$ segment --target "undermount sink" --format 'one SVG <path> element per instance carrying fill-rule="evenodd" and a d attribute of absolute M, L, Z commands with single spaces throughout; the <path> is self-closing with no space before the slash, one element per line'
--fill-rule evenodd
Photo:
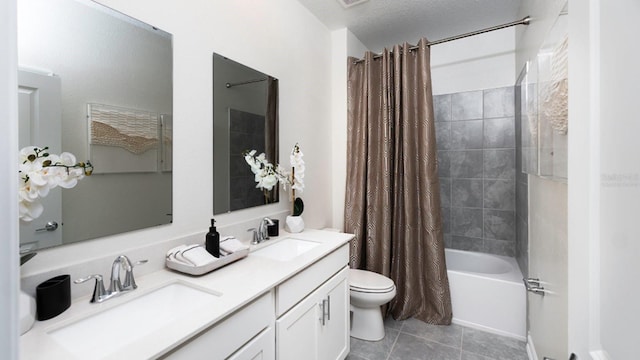
<path fill-rule="evenodd" d="M 264 257 L 279 261 L 289 261 L 319 245 L 318 242 L 293 238 L 286 238 L 275 243 L 252 252 L 253 255 Z"/>
<path fill-rule="evenodd" d="M 106 357 L 135 342 L 195 311 L 202 306 L 211 305 L 221 294 L 202 290 L 183 282 L 175 282 L 124 303 L 55 330 L 48 333 L 54 340 L 79 358 L 87 358 Z"/>

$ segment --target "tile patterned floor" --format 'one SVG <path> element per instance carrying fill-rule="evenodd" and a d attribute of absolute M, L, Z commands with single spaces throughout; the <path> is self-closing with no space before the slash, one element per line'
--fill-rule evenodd
<path fill-rule="evenodd" d="M 351 350 L 346 360 L 528 360 L 525 342 L 453 324 L 449 326 L 430 325 L 415 319 L 396 321 L 389 317 L 385 322 L 386 337 L 378 342 L 369 342 L 351 338 L 350 346 Z"/>

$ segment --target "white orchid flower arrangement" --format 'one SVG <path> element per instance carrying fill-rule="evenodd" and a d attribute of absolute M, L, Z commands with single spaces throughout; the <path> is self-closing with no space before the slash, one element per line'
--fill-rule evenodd
<path fill-rule="evenodd" d="M 21 221 L 28 222 L 32 221 L 40 216 L 44 209 L 39 199 L 47 196 L 50 190 L 59 186 L 68 189 L 77 185 L 78 181 L 91 174 L 94 166 L 89 162 L 76 162 L 76 158 L 73 154 L 66 152 L 57 155 L 48 153 L 48 147 L 41 148 L 34 146 L 29 146 L 19 150 L 19 189 L 18 193 L 19 209 L 19 217 Z"/>
<path fill-rule="evenodd" d="M 294 215 L 301 215 L 303 206 L 301 198 L 295 198 L 295 190 L 303 192 L 304 188 L 304 182 L 305 164 L 303 158 L 303 154 L 296 142 L 290 155 L 291 172 L 280 165 L 273 165 L 266 159 L 266 155 L 262 153 L 256 156 L 257 151 L 253 150 L 245 152 L 245 160 L 249 165 L 255 177 L 254 178 L 257 184 L 256 187 L 266 191 L 272 190 L 279 182 L 285 191 L 290 185 L 294 207 Z"/>

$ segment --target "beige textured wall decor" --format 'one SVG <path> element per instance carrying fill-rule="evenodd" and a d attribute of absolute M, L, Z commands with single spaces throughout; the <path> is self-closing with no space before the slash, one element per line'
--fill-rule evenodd
<path fill-rule="evenodd" d="M 97 145 L 121 147 L 134 154 L 141 154 L 149 150 L 157 148 L 159 144 L 158 133 L 158 116 L 154 113 L 138 110 L 121 108 L 109 105 L 95 104 L 89 104 L 88 106 L 90 121 L 90 145 Z"/>

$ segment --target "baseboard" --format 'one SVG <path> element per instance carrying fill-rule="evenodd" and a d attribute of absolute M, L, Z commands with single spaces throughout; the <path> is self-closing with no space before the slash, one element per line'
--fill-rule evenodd
<path fill-rule="evenodd" d="M 531 335 L 529 334 L 527 337 L 527 343 L 526 347 L 528 359 L 531 360 L 538 360 L 537 354 L 535 348 Z M 589 352 L 589 354 L 592 360 L 611 360 L 607 353 L 602 350 L 593 351 Z"/>
<path fill-rule="evenodd" d="M 462 320 L 456 318 L 452 318 L 452 323 L 463 326 L 491 333 L 516 339 L 517 340 L 524 341 L 528 340 L 525 337 L 512 333 L 481 325 L 475 323 Z"/>
<path fill-rule="evenodd" d="M 526 347 L 528 359 L 531 360 L 538 360 L 537 353 L 536 353 L 534 344 L 531 336 L 530 333 L 527 337 L 527 343 Z"/>

